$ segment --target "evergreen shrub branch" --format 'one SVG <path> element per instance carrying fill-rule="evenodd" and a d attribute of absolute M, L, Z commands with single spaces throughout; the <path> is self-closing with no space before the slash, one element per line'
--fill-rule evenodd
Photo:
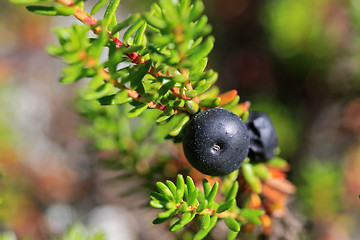
<path fill-rule="evenodd" d="M 206 69 L 209 54 L 214 46 L 214 37 L 209 35 L 211 30 L 207 17 L 203 15 L 204 5 L 201 0 L 161 0 L 153 4 L 149 12 L 142 14 L 134 14 L 119 23 L 115 13 L 121 0 L 98 0 L 88 14 L 84 9 L 84 0 L 10 0 L 14 3 L 23 4 L 42 4 L 26 6 L 28 10 L 37 14 L 52 16 L 73 16 L 83 24 L 53 29 L 60 44 L 47 46 L 48 53 L 61 59 L 67 64 L 62 70 L 61 83 L 68 84 L 85 78 L 90 79 L 81 97 L 89 103 L 79 102 L 78 108 L 94 125 L 90 128 L 85 128 L 86 135 L 94 139 L 96 146 L 101 149 L 116 150 L 124 157 L 122 161 L 109 161 L 108 166 L 113 169 L 134 169 L 136 173 L 153 182 L 156 178 L 151 173 L 165 171 L 163 166 L 171 158 L 154 152 L 163 138 L 170 138 L 179 143 L 185 128 L 193 116 L 208 109 L 221 107 L 234 113 L 245 121 L 249 115 L 250 102 L 241 102 L 236 89 L 219 95 L 219 88 L 214 85 L 219 75 L 215 71 Z M 178 220 L 170 225 L 169 231 L 176 231 L 192 223 L 200 229 L 195 234 L 193 239 L 203 239 L 220 220 L 224 220 L 229 229 L 228 239 L 235 239 L 243 225 L 248 230 L 254 225 L 262 225 L 263 229 L 268 229 L 271 224 L 270 217 L 276 206 L 285 208 L 285 202 L 269 201 L 266 206 L 262 204 L 262 199 L 272 199 L 268 189 L 275 188 L 285 195 L 293 193 L 293 188 L 285 179 L 284 171 L 289 170 L 286 161 L 276 157 L 269 161 L 253 163 L 247 158 L 239 170 L 219 179 L 211 186 L 207 180 L 203 180 L 201 189 L 195 185 L 194 180 L 188 176 L 185 181 L 181 174 L 177 175 L 176 184 L 169 180 L 156 182 L 157 191 L 150 194 L 152 207 L 163 210 L 152 223 L 156 224 Z M 138 126 L 131 125 L 124 117 L 131 118 L 139 117 Z M 103 19 L 95 19 L 93 15 L 101 9 L 105 9 Z M 143 160 L 152 158 L 162 159 L 155 163 Z M 93 100 L 97 102 L 106 107 L 93 106 Z M 119 34 L 121 30 L 126 30 L 121 38 Z M 91 32 L 95 34 L 95 38 L 88 37 Z M 107 53 L 105 61 L 100 59 Z M 263 192 L 264 186 L 267 191 Z"/>
<path fill-rule="evenodd" d="M 159 192 L 154 192 L 150 193 L 151 199 L 150 205 L 155 208 L 164 209 L 152 223 L 159 224 L 167 221 L 181 213 L 181 218 L 170 226 L 169 231 L 175 231 L 180 229 L 197 217 L 200 225 L 200 230 L 195 234 L 194 239 L 203 239 L 210 231 L 220 219 L 224 220 L 229 229 L 229 238 L 236 237 L 240 229 L 241 225 L 251 221 L 256 222 L 260 221 L 259 217 L 265 213 L 260 209 L 240 209 L 236 203 L 236 198 L 239 186 L 238 182 L 234 182 L 232 186 L 227 188 L 224 193 L 225 199 L 221 201 L 216 201 L 215 198 L 217 194 L 219 186 L 218 181 L 211 187 L 210 183 L 205 178 L 202 183 L 204 191 L 200 191 L 200 189 L 196 187 L 192 178 L 188 176 L 185 183 L 182 175 L 178 175 L 176 185 L 170 181 L 166 181 L 166 183 L 158 182 L 156 185 Z"/>

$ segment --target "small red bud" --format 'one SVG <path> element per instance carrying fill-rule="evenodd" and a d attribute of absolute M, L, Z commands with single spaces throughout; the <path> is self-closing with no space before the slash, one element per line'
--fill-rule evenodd
<path fill-rule="evenodd" d="M 116 48 L 119 49 L 122 45 L 123 47 L 123 43 L 117 38 L 112 39 L 114 40 Z"/>
<path fill-rule="evenodd" d="M 160 110 L 164 111 L 166 108 L 166 106 L 162 105 L 160 105 L 159 110 Z"/>

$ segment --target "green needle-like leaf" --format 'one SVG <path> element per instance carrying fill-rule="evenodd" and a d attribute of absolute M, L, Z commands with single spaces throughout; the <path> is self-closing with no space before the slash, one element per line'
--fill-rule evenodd
<path fill-rule="evenodd" d="M 123 41 L 126 42 L 127 42 L 127 41 L 131 35 L 135 33 L 138 29 L 146 23 L 145 20 L 141 19 L 139 19 L 126 30 L 123 36 Z"/>
<path fill-rule="evenodd" d="M 126 19 L 119 23 L 115 26 L 114 27 L 112 30 L 111 34 L 113 35 L 117 33 L 123 29 L 127 27 L 135 22 L 139 19 L 141 15 L 139 14 L 136 14 L 132 15 Z"/>
<path fill-rule="evenodd" d="M 193 35 L 192 35 L 194 39 L 203 35 L 202 32 L 203 34 L 204 28 L 211 25 L 207 25 L 208 20 L 207 16 L 203 15 L 203 17 L 202 15 L 198 21 L 197 21 L 193 31 Z"/>
<path fill-rule="evenodd" d="M 89 100 L 95 100 L 105 96 L 109 94 L 114 90 L 114 86 L 110 83 L 105 83 L 95 90 L 91 90 L 84 94 L 84 99 Z"/>
<path fill-rule="evenodd" d="M 171 191 L 170 190 L 165 184 L 161 182 L 158 182 L 157 181 L 156 186 L 162 195 L 166 197 L 169 200 L 174 200 L 174 196 L 173 196 Z"/>
<path fill-rule="evenodd" d="M 196 114 L 199 110 L 199 105 L 195 102 L 192 100 L 186 100 L 185 103 L 186 110 L 191 114 Z"/>
<path fill-rule="evenodd" d="M 258 217 L 250 217 L 252 218 L 248 218 L 248 221 L 253 224 L 256 225 L 260 225 L 261 223 L 261 219 Z"/>
<path fill-rule="evenodd" d="M 210 223 L 210 215 L 207 213 L 199 215 L 200 225 L 201 229 L 207 229 L 209 227 Z"/>
<path fill-rule="evenodd" d="M 267 179 L 271 177 L 271 174 L 268 168 L 262 163 L 258 163 L 258 164 L 253 165 L 253 170 L 255 174 L 256 175 L 263 179 Z"/>
<path fill-rule="evenodd" d="M 167 180 L 166 183 L 166 184 L 170 190 L 173 196 L 175 197 L 177 193 L 177 189 L 175 185 L 172 181 Z"/>
<path fill-rule="evenodd" d="M 214 200 L 218 190 L 219 185 L 218 182 L 215 182 L 210 192 L 206 198 L 207 199 L 209 204 L 211 204 Z"/>
<path fill-rule="evenodd" d="M 156 200 L 160 202 L 167 202 L 168 200 L 166 197 L 159 193 L 155 192 L 150 192 L 150 197 L 154 200 Z"/>
<path fill-rule="evenodd" d="M 187 115 L 185 115 L 179 122 L 169 133 L 169 135 L 174 137 L 180 134 L 180 133 L 184 128 L 190 119 L 191 118 Z"/>
<path fill-rule="evenodd" d="M 200 240 L 206 237 L 211 230 L 215 225 L 217 222 L 218 218 L 215 214 L 213 217 L 212 215 L 210 219 L 210 223 L 208 227 L 209 228 L 203 229 L 202 229 L 194 236 L 193 240 Z"/>
<path fill-rule="evenodd" d="M 196 0 L 198 1 L 195 1 L 193 5 L 192 6 L 192 7 L 189 18 L 190 21 L 196 20 L 201 14 L 204 10 L 205 7 L 204 6 L 203 2 L 200 0 Z"/>
<path fill-rule="evenodd" d="M 61 46 L 57 45 L 48 45 L 47 47 L 46 45 L 46 50 L 48 54 L 55 56 L 59 56 L 63 54 L 64 52 L 63 48 Z"/>
<path fill-rule="evenodd" d="M 119 92 L 115 95 L 115 96 L 113 100 L 114 102 L 114 104 L 122 104 L 130 101 L 132 98 L 128 96 L 128 94 L 127 90 L 123 90 Z"/>
<path fill-rule="evenodd" d="M 144 18 L 146 19 L 147 23 L 153 27 L 161 30 L 166 28 L 167 27 L 167 23 L 162 19 L 151 14 L 147 13 L 148 14 L 144 14 Z"/>
<path fill-rule="evenodd" d="M 209 201 L 205 200 L 202 202 L 201 203 L 197 208 L 196 210 L 198 213 L 204 211 L 202 210 L 206 210 L 204 209 L 208 206 L 208 202 Z"/>
<path fill-rule="evenodd" d="M 171 117 L 172 116 L 164 115 L 166 114 L 162 114 L 157 118 L 156 122 L 159 123 L 165 121 Z"/>
<path fill-rule="evenodd" d="M 203 179 L 203 185 L 205 197 L 207 197 L 209 194 L 211 190 L 211 188 L 210 184 L 207 179 Z"/>
<path fill-rule="evenodd" d="M 243 174 L 245 179 L 249 184 L 253 190 L 257 193 L 261 193 L 262 189 L 262 185 L 260 179 L 256 176 L 255 175 L 252 168 L 252 164 L 248 163 L 246 163 L 241 166 Z"/>
<path fill-rule="evenodd" d="M 233 218 L 229 216 L 230 217 L 225 218 L 225 223 L 229 228 L 231 231 L 238 232 L 240 231 L 240 224 Z"/>
<path fill-rule="evenodd" d="M 150 201 L 150 206 L 154 207 L 155 208 L 160 209 L 164 208 L 164 204 L 163 206 L 159 201 L 155 200 L 151 200 L 153 201 Z"/>
<path fill-rule="evenodd" d="M 176 202 L 180 202 L 183 198 L 185 189 L 185 184 L 183 176 L 180 174 L 178 174 L 177 177 L 177 187 Z"/>
<path fill-rule="evenodd" d="M 190 74 L 196 74 L 203 73 L 205 69 L 208 62 L 208 58 L 206 57 L 202 59 L 201 59 L 198 64 L 199 65 L 192 66 L 192 68 L 190 70 Z"/>
<path fill-rule="evenodd" d="M 287 161 L 279 157 L 275 157 L 273 158 L 267 162 L 267 164 L 275 167 L 284 167 L 288 164 Z"/>
<path fill-rule="evenodd" d="M 148 105 L 147 104 L 143 104 L 141 105 L 136 107 L 131 110 L 127 113 L 127 117 L 130 118 L 134 118 L 138 116 L 148 108 Z"/>
<path fill-rule="evenodd" d="M 105 12 L 103 22 L 103 24 L 106 28 L 109 25 L 117 9 L 120 2 L 120 0 L 110 0 L 109 4 Z"/>
<path fill-rule="evenodd" d="M 159 213 L 157 218 L 153 220 L 153 224 L 160 224 L 165 222 L 169 220 L 178 213 L 178 211 L 175 207 L 175 209 L 170 209 L 164 212 L 160 213 Z"/>
<path fill-rule="evenodd" d="M 229 190 L 226 195 L 226 200 L 234 199 L 236 198 L 239 186 L 239 183 L 236 181 L 235 181 Z"/>
<path fill-rule="evenodd" d="M 224 108 L 230 110 L 236 105 L 238 104 L 240 100 L 240 96 L 238 95 L 228 103 L 222 106 L 222 108 Z"/>
<path fill-rule="evenodd" d="M 197 199 L 199 193 L 199 189 L 197 188 L 196 187 L 194 191 L 190 193 L 190 191 L 187 199 L 188 201 L 188 205 L 196 207 L 195 206 L 198 204 Z"/>
<path fill-rule="evenodd" d="M 196 188 L 193 180 L 190 176 L 187 176 L 186 180 L 188 193 L 190 193 L 194 192 Z"/>
<path fill-rule="evenodd" d="M 195 217 L 196 213 L 194 212 L 185 212 L 182 216 L 180 220 L 179 220 L 175 223 L 169 228 L 169 231 L 173 232 L 177 230 L 178 230 L 183 227 L 187 224 Z"/>
<path fill-rule="evenodd" d="M 96 14 L 100 9 L 104 7 L 109 0 L 100 0 L 96 2 L 96 3 L 91 10 L 91 13 L 90 11 L 91 15 L 92 15 Z"/>
<path fill-rule="evenodd" d="M 142 80 L 144 77 L 148 72 L 150 68 L 152 63 L 151 61 L 148 61 L 144 64 L 138 65 L 136 71 L 129 76 L 127 80 L 130 81 L 130 85 L 131 89 L 135 89 L 141 84 Z"/>
<path fill-rule="evenodd" d="M 200 101 L 199 104 L 201 106 L 207 108 L 214 108 L 218 106 L 219 106 L 220 102 L 221 102 L 221 98 L 219 97 L 215 97 L 217 98 L 206 98 Z"/>
<path fill-rule="evenodd" d="M 159 47 L 168 45 L 169 44 L 174 41 L 174 37 L 172 34 L 169 34 L 165 35 L 149 35 L 151 43 L 155 45 L 155 46 L 159 46 Z"/>
<path fill-rule="evenodd" d="M 164 14 L 164 18 L 166 19 L 168 23 L 172 23 L 170 24 L 174 25 L 178 24 L 179 18 L 178 12 L 173 1 L 171 0 L 159 0 L 159 4 L 162 9 L 162 10 L 166 12 L 166 14 Z"/>
<path fill-rule="evenodd" d="M 176 203 L 173 201 L 169 201 L 171 202 L 167 202 L 165 206 L 167 209 L 175 209 L 176 207 Z"/>
<path fill-rule="evenodd" d="M 180 3 L 180 7 L 179 5 L 180 11 L 180 13 L 182 13 L 190 8 L 191 0 L 181 0 Z"/>
<path fill-rule="evenodd" d="M 187 77 L 185 75 L 179 74 L 177 76 L 176 74 L 173 78 L 174 81 L 178 83 L 183 83 L 186 79 Z M 175 56 L 176 59 L 178 56 Z"/>
<path fill-rule="evenodd" d="M 171 217 L 175 215 L 174 212 L 176 212 L 176 209 L 169 209 L 169 210 L 162 212 L 158 214 L 158 218 L 163 218 L 161 219 L 166 218 L 167 218 Z"/>
<path fill-rule="evenodd" d="M 134 39 L 134 44 L 137 45 L 143 45 L 143 44 L 145 40 L 145 31 L 147 27 L 147 22 L 145 21 L 143 21 L 143 24 L 141 26 L 136 32 Z"/>
<path fill-rule="evenodd" d="M 230 230 L 228 234 L 227 240 L 235 240 L 238 235 L 238 232 L 232 231 Z"/>
<path fill-rule="evenodd" d="M 214 45 L 214 41 L 215 41 L 214 37 L 211 36 L 207 38 L 204 43 L 198 46 L 188 52 L 189 57 L 188 61 L 184 63 L 186 67 L 187 66 L 191 66 L 197 64 L 200 60 L 208 55 L 211 51 Z"/>
<path fill-rule="evenodd" d="M 166 106 L 166 108 L 163 113 L 168 116 L 172 116 L 174 113 L 174 109 L 172 107 L 168 106 Z"/>
<path fill-rule="evenodd" d="M 114 104 L 114 99 L 116 95 L 114 94 L 112 95 L 106 96 L 98 99 L 99 104 L 103 106 L 110 105 Z"/>
<path fill-rule="evenodd" d="M 152 223 L 156 225 L 159 224 L 163 223 L 169 220 L 170 219 L 165 218 L 163 219 L 159 218 L 155 218 Z"/>
<path fill-rule="evenodd" d="M 66 6 L 62 4 L 56 3 L 55 3 L 54 7 L 58 15 L 69 16 L 69 15 L 73 15 L 75 12 L 75 7 L 71 6 Z"/>
<path fill-rule="evenodd" d="M 50 16 L 54 16 L 58 15 L 58 14 L 56 10 L 53 6 L 42 6 L 33 5 L 29 6 L 26 6 L 26 9 L 31 12 L 36 14 Z"/>
<path fill-rule="evenodd" d="M 189 205 L 185 202 L 182 202 L 180 207 L 179 208 L 180 213 L 181 212 L 185 212 L 187 210 L 188 206 Z"/>
<path fill-rule="evenodd" d="M 258 209 L 242 209 L 239 214 L 241 216 L 247 218 L 253 218 L 258 217 L 264 214 L 265 212 L 264 210 Z"/>
<path fill-rule="evenodd" d="M 94 41 L 93 41 L 90 49 L 88 53 L 89 56 L 94 58 L 97 59 L 99 58 L 101 54 L 104 49 L 105 45 L 106 46 L 109 39 L 108 33 L 105 31 L 101 31 L 98 38 Z"/>
<path fill-rule="evenodd" d="M 208 90 L 211 86 L 212 85 L 211 82 L 204 80 L 204 83 L 198 85 L 195 89 L 198 93 L 199 94 L 201 94 Z"/>
<path fill-rule="evenodd" d="M 221 205 L 217 208 L 217 213 L 219 213 L 223 212 L 227 210 L 236 204 L 236 200 L 234 199 L 230 199 L 232 200 L 229 200 Z"/>
<path fill-rule="evenodd" d="M 144 47 L 145 46 L 137 45 L 132 45 L 128 47 L 124 50 L 124 53 L 131 53 L 136 52 L 143 49 Z"/>
<path fill-rule="evenodd" d="M 185 93 L 187 97 L 191 98 L 195 98 L 198 94 L 196 90 L 192 90 L 190 91 L 186 91 Z"/>

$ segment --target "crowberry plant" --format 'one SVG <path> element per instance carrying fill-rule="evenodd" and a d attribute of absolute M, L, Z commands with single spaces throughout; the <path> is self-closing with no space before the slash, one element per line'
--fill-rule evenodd
<path fill-rule="evenodd" d="M 150 205 L 155 208 L 162 209 L 153 222 L 154 224 L 167 223 L 170 231 L 185 230 L 180 233 L 188 232 L 195 239 L 203 239 L 219 221 L 223 219 L 229 230 L 227 239 L 235 239 L 242 228 L 248 231 L 256 225 L 261 226 L 261 231 L 265 234 L 271 234 L 271 217 L 276 208 L 286 208 L 286 196 L 294 191 L 281 190 L 283 185 L 291 185 L 284 177 L 284 173 L 288 168 L 286 161 L 276 156 L 253 163 L 247 156 L 251 137 L 244 123 L 249 115 L 250 102 L 239 102 L 238 92 L 234 90 L 219 94 L 219 88 L 214 85 L 219 75 L 214 71 L 207 69 L 208 56 L 214 45 L 214 37 L 209 35 L 211 30 L 207 17 L 202 14 L 205 6 L 201 0 L 161 0 L 153 4 L 149 12 L 132 15 L 118 22 L 116 11 L 121 0 L 98 0 L 89 13 L 84 10 L 85 1 L 81 0 L 11 0 L 15 3 L 43 5 L 30 5 L 26 8 L 33 13 L 51 16 L 73 16 L 81 22 L 69 27 L 53 29 L 60 44 L 47 46 L 48 53 L 61 59 L 66 65 L 62 70 L 61 83 L 68 84 L 84 79 L 88 79 L 87 89 L 82 93 L 79 111 L 90 120 L 94 121 L 93 131 L 90 135 L 99 149 L 116 149 L 120 154 L 128 156 L 108 163 L 114 169 L 128 169 L 141 176 L 153 187 L 152 182 L 159 179 L 158 175 L 152 174 L 160 170 L 164 180 L 168 174 L 165 165 L 172 160 L 157 153 L 149 142 L 150 137 L 152 144 L 162 144 L 163 139 L 170 139 L 174 142 L 183 142 L 186 157 L 197 170 L 208 175 L 226 175 L 221 178 L 211 179 L 203 174 L 200 180 L 189 176 L 184 178 L 182 174 L 189 174 L 189 165 L 178 163 L 172 179 L 156 182 L 157 191 L 150 192 Z M 278 200 L 271 197 L 269 191 L 263 191 L 263 186 L 280 191 L 285 197 Z M 104 14 L 102 19 L 97 19 L 93 16 L 103 8 Z M 130 124 L 125 118 L 137 118 L 136 124 Z M 118 34 L 121 30 L 125 30 L 123 35 Z M 97 37 L 90 37 L 90 31 Z M 251 124 L 252 118 L 246 123 Z"/>

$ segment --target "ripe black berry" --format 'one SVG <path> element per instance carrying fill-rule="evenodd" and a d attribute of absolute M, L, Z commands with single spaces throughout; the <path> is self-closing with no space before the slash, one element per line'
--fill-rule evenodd
<path fill-rule="evenodd" d="M 249 155 L 250 159 L 254 160 L 259 161 L 270 159 L 274 156 L 274 151 L 278 144 L 278 140 L 276 132 L 272 123 L 269 117 L 266 113 L 258 112 L 250 112 L 247 120 L 246 125 L 249 131 L 250 139 L 250 144 Z"/>
<path fill-rule="evenodd" d="M 250 142 L 248 131 L 243 121 L 235 114 L 228 110 L 220 108 L 213 108 L 199 113 L 194 116 L 184 131 L 183 140 L 183 145 L 185 156 L 192 166 L 204 174 L 215 176 L 224 175 L 228 174 L 238 169 L 246 157 L 247 156 Z"/>

